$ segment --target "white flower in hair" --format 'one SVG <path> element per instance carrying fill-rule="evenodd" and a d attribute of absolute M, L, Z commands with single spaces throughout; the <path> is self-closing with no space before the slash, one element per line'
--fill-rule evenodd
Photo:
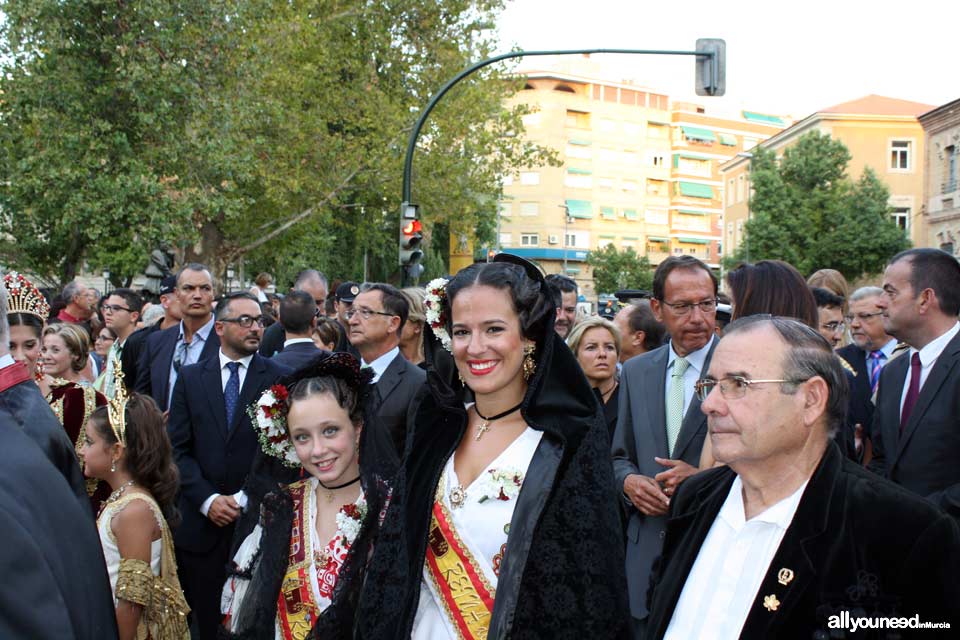
<path fill-rule="evenodd" d="M 444 309 L 446 298 L 446 286 L 449 281 L 444 278 L 437 278 L 426 284 L 426 292 L 424 300 L 426 320 L 434 334 L 440 341 L 442 345 L 447 351 L 452 353 L 452 340 L 446 329 L 447 318 Z"/>
<path fill-rule="evenodd" d="M 266 454 L 278 459 L 286 466 L 292 468 L 299 468 L 301 464 L 288 434 L 286 419 L 288 390 L 283 385 L 275 384 L 263 392 L 257 402 L 249 407 L 247 411 L 254 425 L 262 449 Z"/>

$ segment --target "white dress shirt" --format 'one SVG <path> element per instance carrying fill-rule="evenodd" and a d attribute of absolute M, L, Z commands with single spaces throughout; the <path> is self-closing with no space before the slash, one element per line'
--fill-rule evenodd
<path fill-rule="evenodd" d="M 181 363 L 181 367 L 197 363 L 199 359 L 210 333 L 213 329 L 215 320 L 212 313 L 209 321 L 202 327 L 194 332 L 190 343 L 188 344 Z M 178 377 L 178 371 L 174 365 L 174 358 L 176 354 L 176 346 L 184 340 L 184 327 L 182 319 L 179 325 L 179 335 L 174 347 L 174 357 L 172 357 L 168 376 L 168 408 L 172 403 L 172 397 L 175 384 Z"/>
<path fill-rule="evenodd" d="M 704 541 L 687 578 L 663 640 L 728 639 L 738 638 L 766 573 L 795 514 L 807 483 L 803 484 L 791 495 L 749 520 L 745 520 L 742 482 L 738 475 L 734 480 L 728 495 Z"/>
<path fill-rule="evenodd" d="M 960 322 L 953 325 L 949 330 L 919 350 L 919 357 L 921 366 L 920 381 L 920 390 L 922 391 L 923 386 L 927 379 L 932 368 L 947 345 L 960 331 Z M 900 401 L 900 412 L 902 415 L 903 407 L 912 377 L 912 369 L 908 364 L 907 373 L 905 378 Z M 906 357 L 909 363 L 912 359 L 914 353 L 918 353 L 916 349 L 911 347 L 908 354 L 900 357 Z"/>
<path fill-rule="evenodd" d="M 372 362 L 368 363 L 361 359 L 361 366 L 373 368 L 374 373 L 374 377 L 371 381 L 371 384 L 377 383 L 390 364 L 399 354 L 399 347 L 395 347 L 379 357 Z"/>
<path fill-rule="evenodd" d="M 219 352 L 219 358 L 221 377 L 221 387 L 224 391 L 230 376 L 230 370 L 226 365 L 234 361 L 224 354 L 222 348 Z M 236 361 L 240 363 L 238 370 L 239 384 L 239 388 L 242 390 L 245 379 L 253 354 Z M 222 494 L 214 493 L 205 500 L 200 509 L 201 513 L 206 516 L 214 500 Z M 234 494 L 233 497 L 241 508 L 245 508 L 247 500 L 246 496 L 242 490 Z M 238 412 L 245 409 L 242 407 L 237 407 Z"/>
<path fill-rule="evenodd" d="M 284 349 L 292 344 L 305 343 L 315 344 L 312 338 L 295 338 L 289 339 L 284 341 L 283 347 Z"/>
<path fill-rule="evenodd" d="M 690 403 L 695 392 L 695 382 L 702 377 L 706 357 L 716 338 L 711 338 L 704 347 L 685 356 L 689 364 L 683 376 L 684 396 L 683 415 L 685 416 Z M 664 391 L 665 402 L 669 402 L 669 393 L 674 361 L 679 357 L 674 350 L 673 342 L 671 340 L 669 351 Z"/>

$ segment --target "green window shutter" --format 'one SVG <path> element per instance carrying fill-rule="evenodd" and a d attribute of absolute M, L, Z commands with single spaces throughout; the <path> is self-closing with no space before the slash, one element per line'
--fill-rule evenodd
<path fill-rule="evenodd" d="M 688 197 L 692 197 L 710 199 L 714 199 L 714 194 L 712 186 L 699 183 L 681 181 L 678 183 L 679 187 L 680 195 Z"/>
<path fill-rule="evenodd" d="M 616 216 L 615 209 L 612 207 L 601 206 L 600 208 L 601 218 L 609 220 L 615 220 Z"/>
<path fill-rule="evenodd" d="M 716 135 L 710 130 L 697 127 L 683 126 L 682 129 L 684 136 L 689 140 L 694 140 L 706 142 L 712 142 L 716 141 Z"/>
<path fill-rule="evenodd" d="M 588 219 L 593 218 L 593 213 L 592 202 L 584 200 L 567 199 L 565 202 L 570 217 L 581 219 Z"/>
<path fill-rule="evenodd" d="M 627 220 L 635 221 L 640 219 L 637 210 L 631 209 L 625 209 L 624 214 Z"/>

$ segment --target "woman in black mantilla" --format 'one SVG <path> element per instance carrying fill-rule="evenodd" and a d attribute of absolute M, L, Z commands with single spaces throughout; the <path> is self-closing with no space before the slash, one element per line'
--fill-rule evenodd
<path fill-rule="evenodd" d="M 376 445 L 366 436 L 370 422 L 370 371 L 360 371 L 359 362 L 347 353 L 324 354 L 264 392 L 253 409 L 263 451 L 291 465 L 302 465 L 306 478 L 267 493 L 259 507 L 260 522 L 238 547 L 224 590 L 221 606 L 226 619 L 219 635 L 226 638 L 302 640 L 308 637 L 330 637 L 315 628 L 320 615 L 336 629 L 342 619 L 352 619 L 357 594 L 375 530 L 367 522 L 376 523 L 387 495 L 386 479 L 395 469 L 380 468 Z M 360 458 L 372 452 L 372 462 L 361 467 Z"/>
<path fill-rule="evenodd" d="M 355 637 L 366 640 L 471 638 L 614 638 L 624 635 L 628 618 L 622 544 L 606 428 L 599 405 L 575 359 L 554 330 L 555 306 L 538 269 L 524 260 L 501 253 L 493 263 L 474 265 L 458 273 L 448 284 L 436 280 L 427 286 L 427 317 L 437 339 L 427 343 L 428 381 L 432 393 L 419 406 L 390 504 L 367 573 L 356 618 Z M 437 356 L 441 343 L 454 354 L 455 370 L 443 366 Z M 463 407 L 465 386 L 472 390 L 477 403 Z"/>

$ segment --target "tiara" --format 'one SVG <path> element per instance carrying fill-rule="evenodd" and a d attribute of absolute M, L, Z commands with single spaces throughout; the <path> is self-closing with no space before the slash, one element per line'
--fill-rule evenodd
<path fill-rule="evenodd" d="M 8 299 L 8 313 L 23 313 L 33 315 L 45 321 L 49 314 L 49 305 L 41 293 L 26 277 L 16 271 L 12 271 L 3 277 L 3 283 L 7 291 Z"/>
<path fill-rule="evenodd" d="M 108 419 L 111 427 L 118 442 L 126 447 L 125 436 L 126 425 L 125 422 L 125 413 L 127 402 L 129 398 L 124 382 L 124 374 L 122 370 L 122 363 L 115 353 L 113 356 L 114 388 L 115 390 L 113 398 L 108 400 Z"/>

